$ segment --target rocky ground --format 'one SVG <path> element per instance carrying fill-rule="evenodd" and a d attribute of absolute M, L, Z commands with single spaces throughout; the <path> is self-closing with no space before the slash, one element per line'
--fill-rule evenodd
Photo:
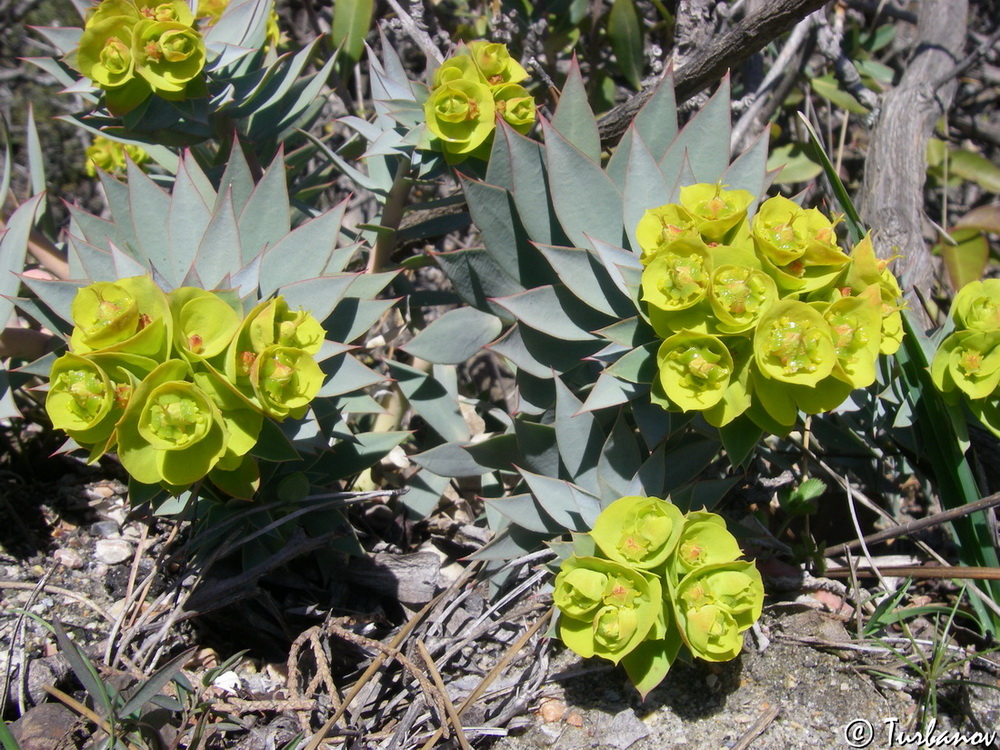
<path fill-rule="evenodd" d="M 982 656 L 961 662 L 974 638 L 959 631 L 948 645 L 953 662 L 924 682 L 881 642 L 859 639 L 846 588 L 832 581 L 802 577 L 796 587 L 772 578 L 767 612 L 737 661 L 719 665 L 677 663 L 662 685 L 641 702 L 622 671 L 598 660 L 583 661 L 545 637 L 543 572 L 526 568 L 514 595 L 491 604 L 488 590 L 443 556 L 425 556 L 405 570 L 429 580 L 429 559 L 434 558 L 433 578 L 422 602 L 409 602 L 400 620 L 324 615 L 293 619 L 275 581 L 262 584 L 288 627 L 298 624 L 280 651 L 280 638 L 262 632 L 255 641 L 234 621 L 230 640 L 220 636 L 219 620 L 257 611 L 221 609 L 206 617 L 176 616 L 191 606 L 189 597 L 172 604 L 166 594 L 205 586 L 169 556 L 178 528 L 169 524 L 147 526 L 129 519 L 121 482 L 73 473 L 54 483 L 7 483 L 2 507 L 4 529 L 0 551 L 0 674 L 6 675 L 8 721 L 26 713 L 11 726 L 25 749 L 84 747 L 103 734 L 88 718 L 51 696 L 47 684 L 87 705 L 87 697 L 45 623 L 58 619 L 101 672 L 102 679 L 125 690 L 141 682 L 142 671 L 190 647 L 185 670 L 217 728 L 205 747 L 272 748 L 316 732 L 359 687 L 338 725 L 351 729 L 347 737 L 331 735 L 330 745 L 357 748 L 488 745 L 507 750 L 538 748 L 775 748 L 860 747 L 869 735 L 871 747 L 907 746 L 889 731 L 915 731 L 922 708 L 937 698 L 936 736 L 949 738 L 1000 729 L 1000 658 L 981 647 Z M 192 737 L 177 717 L 165 724 L 160 736 L 184 748 Z M 935 634 L 929 621 L 916 619 L 913 633 L 930 659 Z M 462 741 L 452 729 L 435 739 L 434 730 L 450 726 L 447 709 L 465 705 Z M 305 557 L 282 563 L 283 582 L 291 586 Z M 402 669 L 390 669 L 395 647 L 408 656 Z M 220 671 L 221 661 L 244 648 L 250 652 Z M 361 674 L 380 655 L 385 663 L 375 676 Z M 425 644 L 437 666 L 430 669 L 419 653 Z M 889 643 L 915 657 L 901 637 Z M 23 664 L 29 663 L 26 681 L 19 678 Z"/>

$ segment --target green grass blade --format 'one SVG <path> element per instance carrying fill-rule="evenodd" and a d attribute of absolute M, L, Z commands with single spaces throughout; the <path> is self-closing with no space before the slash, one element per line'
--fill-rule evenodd
<path fill-rule="evenodd" d="M 803 113 L 798 111 L 798 116 L 809 134 L 826 175 L 829 180 L 836 199 L 845 213 L 846 221 L 851 243 L 855 244 L 861 240 L 865 233 L 865 229 L 858 213 L 845 187 L 837 174 L 833 165 L 826 154 L 822 143 L 818 135 Z"/>

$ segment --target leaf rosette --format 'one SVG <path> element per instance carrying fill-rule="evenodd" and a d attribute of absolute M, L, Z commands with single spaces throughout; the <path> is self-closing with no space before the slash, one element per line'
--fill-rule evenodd
<path fill-rule="evenodd" d="M 601 551 L 611 559 L 623 564 L 644 569 L 652 569 L 663 564 L 673 550 L 683 526 L 683 517 L 680 511 L 674 504 L 655 497 L 627 496 L 614 501 L 600 513 L 594 524 L 591 535 Z"/>
<path fill-rule="evenodd" d="M 596 655 L 610 660 L 616 664 L 643 641 L 663 615 L 662 587 L 659 579 L 616 561 L 574 555 L 564 561 L 556 578 L 553 599 L 561 614 L 558 626 L 559 636 L 570 649 L 586 658 Z"/>
<path fill-rule="evenodd" d="M 728 661 L 736 657 L 742 648 L 744 632 L 759 618 L 762 611 L 764 592 L 760 573 L 752 562 L 738 561 L 700 566 L 680 580 L 673 593 L 673 610 L 683 639 L 693 655 L 712 662 Z"/>

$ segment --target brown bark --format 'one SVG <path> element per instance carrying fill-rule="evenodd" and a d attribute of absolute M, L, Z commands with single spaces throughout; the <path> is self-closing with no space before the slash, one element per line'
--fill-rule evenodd
<path fill-rule="evenodd" d="M 862 191 L 859 203 L 862 220 L 873 229 L 873 239 L 877 254 L 884 259 L 900 253 L 896 271 L 909 295 L 914 288 L 928 293 L 934 278 L 934 263 L 921 231 L 927 143 L 935 124 L 950 106 L 956 87 L 954 78 L 939 86 L 942 77 L 951 72 L 962 57 L 966 33 L 968 0 L 921 0 L 918 12 L 917 40 L 912 57 L 898 86 L 886 95 L 866 161 Z M 923 308 L 911 298 L 912 309 L 919 312 Z"/>
<path fill-rule="evenodd" d="M 762 5 L 759 11 L 744 18 L 731 30 L 711 42 L 674 73 L 677 103 L 683 102 L 699 91 L 722 78 L 726 71 L 736 66 L 793 26 L 800 20 L 825 4 L 828 0 L 773 0 Z M 651 85 L 611 111 L 598 122 L 602 143 L 609 145 L 616 143 L 653 92 L 655 85 Z"/>

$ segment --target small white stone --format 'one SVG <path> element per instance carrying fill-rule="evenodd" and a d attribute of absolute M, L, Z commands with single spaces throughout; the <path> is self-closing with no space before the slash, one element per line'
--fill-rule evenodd
<path fill-rule="evenodd" d="M 67 548 L 61 548 L 52 553 L 56 562 L 69 569 L 80 569 L 83 565 L 83 561 L 80 555 L 74 550 Z"/>
<path fill-rule="evenodd" d="M 128 542 L 121 539 L 101 539 L 96 542 L 95 547 L 95 557 L 99 562 L 111 565 L 122 563 L 131 559 L 133 554 L 133 548 Z"/>

